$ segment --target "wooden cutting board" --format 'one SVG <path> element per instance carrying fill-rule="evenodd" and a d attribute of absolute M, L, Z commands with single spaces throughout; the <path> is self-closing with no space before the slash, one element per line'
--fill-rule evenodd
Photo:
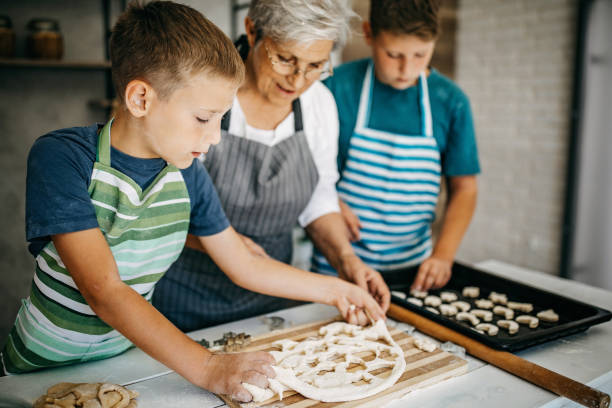
<path fill-rule="evenodd" d="M 239 404 L 225 396 L 220 396 L 229 407 L 236 408 L 264 407 L 269 408 L 283 407 L 298 408 L 319 408 L 336 407 L 341 408 L 358 407 L 369 407 L 378 408 L 387 402 L 396 399 L 413 390 L 424 387 L 467 372 L 467 361 L 437 348 L 434 352 L 425 352 L 413 346 L 413 338 L 404 332 L 393 328 L 388 329 L 393 338 L 404 351 L 406 364 L 406 370 L 396 383 L 386 390 L 370 397 L 355 401 L 345 402 L 323 403 L 319 401 L 308 399 L 293 391 L 284 392 L 282 401 L 278 401 L 278 395 L 272 399 L 258 403 Z M 260 350 L 269 351 L 277 349 L 271 344 L 282 339 L 289 339 L 297 341 L 312 336 L 316 336 L 320 327 L 338 320 L 338 318 L 272 332 L 264 335 L 253 338 L 252 343 L 242 351 L 256 351 Z M 390 368 L 376 374 L 383 376 L 389 373 Z"/>

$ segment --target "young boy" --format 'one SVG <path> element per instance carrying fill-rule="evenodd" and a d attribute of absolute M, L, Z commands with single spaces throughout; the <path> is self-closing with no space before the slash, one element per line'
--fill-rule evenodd
<path fill-rule="evenodd" d="M 371 0 L 370 21 L 362 23 L 366 40 L 372 49 L 372 58 L 352 62 L 339 67 L 325 83 L 334 95 L 339 109 L 340 127 L 338 166 L 341 176 L 337 186 L 341 199 L 341 211 L 354 242 L 355 252 L 370 266 L 383 272 L 421 264 L 411 288 L 422 290 L 444 286 L 450 278 L 453 259 L 475 209 L 477 191 L 476 174 L 480 172 L 471 113 L 467 97 L 454 83 L 429 66 L 439 32 L 438 0 Z M 448 203 L 439 239 L 432 251 L 431 227 L 438 198 L 441 175 L 447 178 L 449 190 Z M 314 262 L 316 270 L 332 272 L 323 258 L 315 253 Z"/>
<path fill-rule="evenodd" d="M 275 362 L 268 353 L 212 354 L 180 331 L 149 304 L 155 284 L 182 251 L 188 231 L 237 285 L 266 294 L 335 305 L 346 319 L 354 322 L 360 309 L 370 312 L 374 319 L 385 318 L 381 309 L 365 290 L 344 281 L 298 270 L 251 252 L 228 224 L 210 179 L 197 157 L 219 141 L 221 117 L 230 107 L 244 76 L 243 63 L 229 38 L 196 10 L 169 2 L 153 2 L 143 6 L 132 4 L 115 25 L 111 39 L 112 74 L 121 104 L 114 118 L 103 127 L 93 126 L 59 130 L 40 137 L 32 147 L 28 161 L 27 188 L 27 237 L 36 260 L 36 270 L 29 299 L 25 299 L 1 356 L 3 369 L 10 374 L 114 356 L 135 345 L 200 387 L 247 402 L 252 397 L 241 385 L 241 381 L 267 387 L 267 377 L 275 375 L 269 364 Z"/>

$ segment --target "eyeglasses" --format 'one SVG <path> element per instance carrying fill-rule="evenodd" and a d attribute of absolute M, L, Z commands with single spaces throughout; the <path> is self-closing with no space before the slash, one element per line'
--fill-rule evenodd
<path fill-rule="evenodd" d="M 270 51 L 267 44 L 264 43 L 264 47 L 273 69 L 277 73 L 284 76 L 295 75 L 299 74 L 301 72 L 306 80 L 311 80 L 318 79 L 322 80 L 333 75 L 333 67 L 329 61 L 326 62 L 319 67 L 310 65 L 305 69 L 298 68 L 298 60 L 295 56 L 288 60 L 287 60 L 277 54 Z"/>

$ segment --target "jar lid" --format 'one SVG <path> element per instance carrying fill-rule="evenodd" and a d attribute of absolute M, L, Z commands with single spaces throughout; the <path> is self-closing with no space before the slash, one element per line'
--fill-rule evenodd
<path fill-rule="evenodd" d="M 59 31 L 59 24 L 57 20 L 46 18 L 37 18 L 29 21 L 27 25 L 27 29 L 34 31 Z"/>
<path fill-rule="evenodd" d="M 11 18 L 5 15 L 0 15 L 0 28 L 12 28 L 12 23 Z"/>

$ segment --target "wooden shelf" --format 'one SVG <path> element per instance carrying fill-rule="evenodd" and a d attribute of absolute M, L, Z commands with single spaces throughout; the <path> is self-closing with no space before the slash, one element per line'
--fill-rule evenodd
<path fill-rule="evenodd" d="M 34 59 L 12 58 L 11 59 L 5 58 L 0 58 L 0 67 L 13 67 L 36 68 L 46 68 L 69 69 L 90 69 L 97 70 L 95 69 L 103 70 L 110 69 L 111 66 L 110 61 L 77 61 Z"/>

